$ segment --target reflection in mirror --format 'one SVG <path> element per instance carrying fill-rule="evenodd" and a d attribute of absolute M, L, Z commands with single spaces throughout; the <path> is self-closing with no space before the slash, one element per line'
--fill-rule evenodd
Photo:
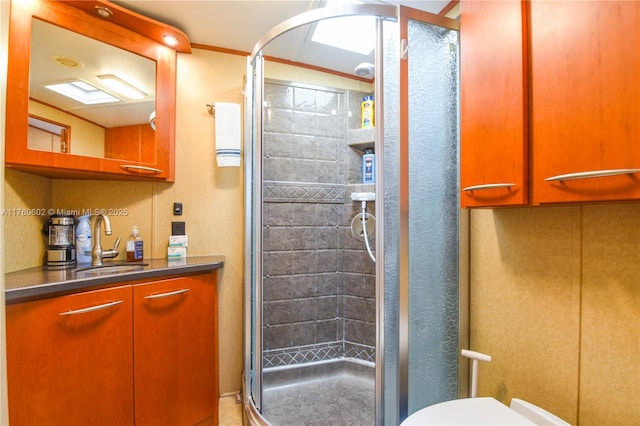
<path fill-rule="evenodd" d="M 52 152 L 69 153 L 70 126 L 39 117 L 30 114 L 28 121 L 29 125 L 28 134 L 28 145 L 29 149 L 48 151 Z"/>
<path fill-rule="evenodd" d="M 146 162 L 154 161 L 149 157 L 155 150 L 155 134 L 149 124 L 150 116 L 155 112 L 156 86 L 156 63 L 149 59 L 33 18 L 30 65 L 29 112 L 42 120 L 56 122 L 69 129 L 66 135 L 74 135 L 66 142 L 66 152 L 76 155 L 112 158 Z M 47 150 L 46 145 L 31 140 L 33 131 L 30 124 L 29 149 Z M 56 145 L 54 152 L 62 152 L 60 146 Z"/>

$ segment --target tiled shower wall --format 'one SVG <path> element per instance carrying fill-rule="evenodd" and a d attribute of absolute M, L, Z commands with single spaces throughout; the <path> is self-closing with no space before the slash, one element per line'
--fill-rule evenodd
<path fill-rule="evenodd" d="M 361 191 L 361 153 L 347 146 L 346 133 L 348 127 L 358 127 L 360 118 L 359 102 L 366 93 L 319 87 L 287 82 L 267 81 L 265 85 L 265 99 L 267 103 L 264 128 L 264 174 L 263 201 L 264 275 L 263 279 L 264 309 L 264 366 L 269 367 L 336 358 L 343 356 L 373 361 L 375 350 L 375 283 L 374 266 L 364 248 L 364 243 L 351 234 L 351 221 L 360 209 L 360 203 L 351 202 L 350 193 L 355 190 Z M 369 202 L 368 213 L 375 214 L 375 204 Z"/>

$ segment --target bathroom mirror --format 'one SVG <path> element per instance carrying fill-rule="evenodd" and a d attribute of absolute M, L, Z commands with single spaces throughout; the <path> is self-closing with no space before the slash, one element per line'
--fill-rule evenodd
<path fill-rule="evenodd" d="M 8 55 L 5 166 L 54 178 L 75 178 L 157 180 L 174 181 L 175 102 L 176 90 L 176 50 L 162 44 L 155 36 L 173 32 L 173 28 L 131 12 L 107 1 L 77 2 L 32 0 L 12 2 L 9 32 L 9 51 Z M 42 135 L 42 125 L 34 129 L 33 122 L 52 122 L 65 128 L 66 143 L 58 143 L 58 129 L 50 132 L 55 141 L 50 144 L 30 141 L 29 133 Z M 130 91 L 125 94 L 108 85 L 114 82 Z M 109 10 L 107 17 L 98 14 L 101 9 Z"/>
<path fill-rule="evenodd" d="M 85 156 L 117 158 L 124 152 L 108 149 L 108 138 L 115 132 L 123 132 L 124 127 L 147 133 L 154 139 L 153 130 L 139 126 L 149 126 L 149 118 L 155 110 L 156 93 L 156 63 L 147 58 L 38 19 L 32 18 L 29 90 L 29 114 L 45 119 L 62 123 L 70 128 L 68 144 L 68 149 L 53 151 Z M 28 149 L 51 150 L 48 146 L 37 143 L 30 130 Z M 126 144 L 139 144 L 138 140 L 132 138 Z"/>

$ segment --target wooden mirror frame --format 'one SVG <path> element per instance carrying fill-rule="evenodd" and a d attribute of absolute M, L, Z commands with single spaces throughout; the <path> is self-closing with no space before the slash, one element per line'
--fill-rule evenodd
<path fill-rule="evenodd" d="M 175 171 L 174 151 L 175 147 L 176 58 L 176 51 L 155 41 L 144 35 L 60 1 L 12 1 L 10 13 L 7 79 L 5 165 L 12 168 L 54 178 L 121 179 L 174 181 Z M 29 73 L 31 46 L 31 27 L 33 18 L 41 20 L 137 54 L 156 62 L 156 158 L 155 164 L 139 163 L 118 159 L 90 157 L 33 150 L 27 148 L 28 129 Z M 92 8 L 106 4 L 117 11 L 120 21 L 133 22 L 137 19 L 147 25 L 156 23 L 156 27 L 171 28 L 107 2 L 87 2 L 82 3 Z M 160 173 L 137 169 L 135 165 L 161 169 Z"/>

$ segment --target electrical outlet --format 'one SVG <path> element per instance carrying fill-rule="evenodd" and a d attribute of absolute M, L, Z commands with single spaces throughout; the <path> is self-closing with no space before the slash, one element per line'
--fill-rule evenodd
<path fill-rule="evenodd" d="M 185 222 L 172 222 L 172 234 L 170 235 L 186 235 L 186 227 Z"/>

